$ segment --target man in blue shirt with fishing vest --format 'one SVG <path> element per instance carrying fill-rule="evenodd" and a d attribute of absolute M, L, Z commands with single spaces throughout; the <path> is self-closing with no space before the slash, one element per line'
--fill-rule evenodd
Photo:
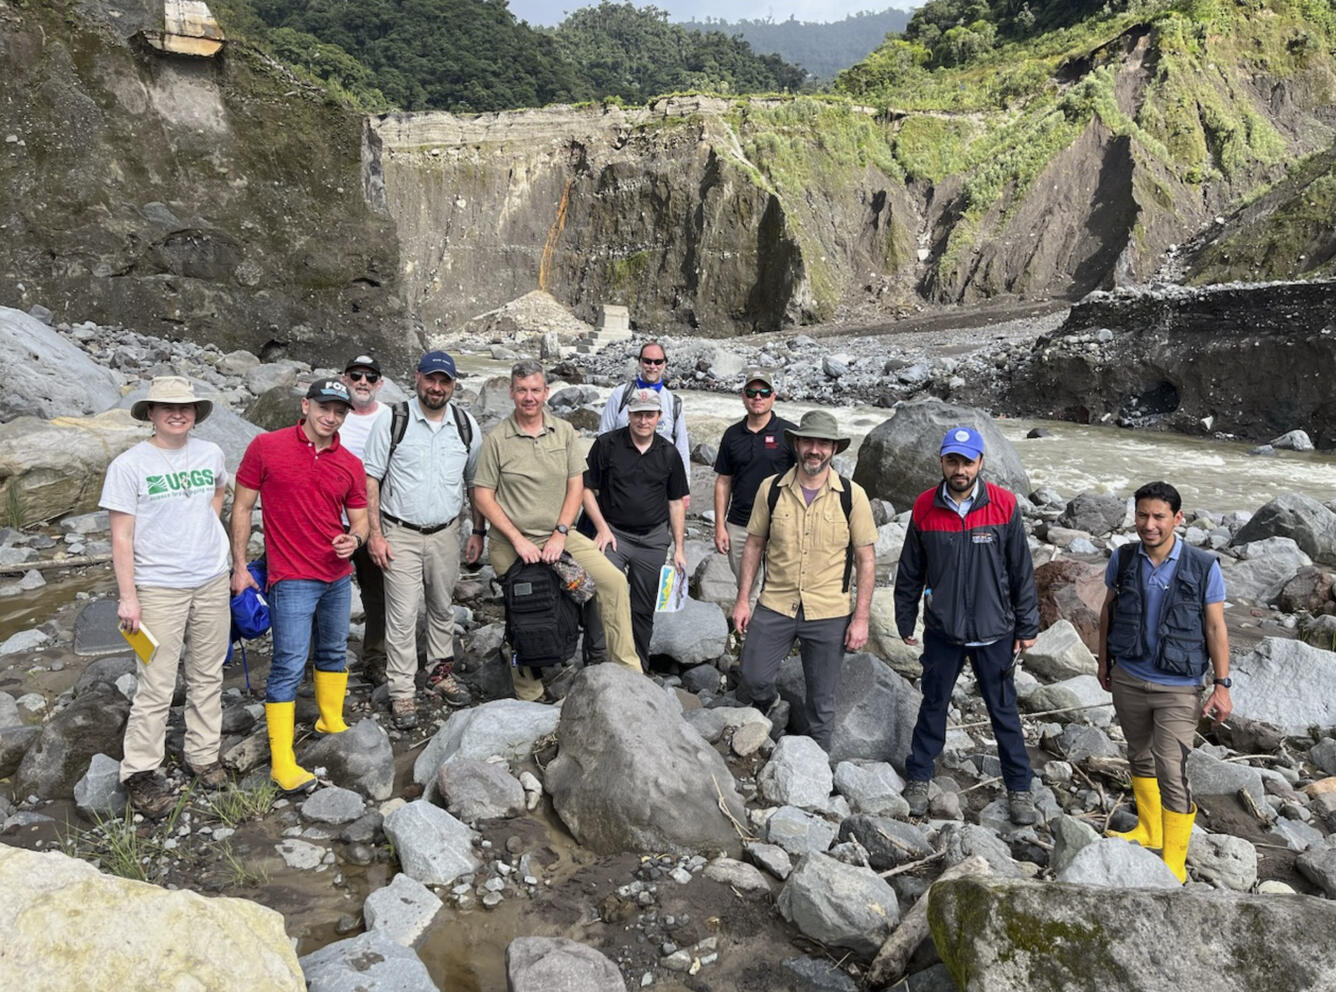
<path fill-rule="evenodd" d="M 1109 833 L 1145 847 L 1162 849 L 1162 857 L 1181 882 L 1186 880 L 1185 860 L 1197 808 L 1190 797 L 1186 768 L 1200 714 L 1223 722 L 1231 712 L 1228 641 L 1223 607 L 1225 587 L 1216 556 L 1178 540 L 1174 528 L 1183 523 L 1180 494 L 1168 483 L 1153 481 L 1135 492 L 1135 521 L 1140 544 L 1120 547 L 1110 560 L 1105 577 L 1107 591 L 1101 617 L 1098 676 L 1103 687 L 1112 693 L 1115 710 L 1126 737 L 1138 818 L 1137 828 L 1124 833 Z M 1202 681 L 1209 668 L 1213 674 L 1214 689 L 1202 706 Z"/>

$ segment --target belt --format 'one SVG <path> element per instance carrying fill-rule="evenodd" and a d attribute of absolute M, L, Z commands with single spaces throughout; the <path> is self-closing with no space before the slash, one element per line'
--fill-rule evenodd
<path fill-rule="evenodd" d="M 394 516 L 382 510 L 382 518 L 407 529 L 426 535 L 432 535 L 451 526 L 457 518 L 453 518 L 447 522 L 435 525 L 426 526 L 410 523 Z"/>

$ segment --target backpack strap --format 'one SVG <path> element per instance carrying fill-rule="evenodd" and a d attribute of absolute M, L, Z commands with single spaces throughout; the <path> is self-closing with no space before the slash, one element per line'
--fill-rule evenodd
<path fill-rule="evenodd" d="M 451 407 L 453 411 L 458 434 L 466 450 L 466 454 L 471 448 L 473 437 L 473 432 L 470 418 L 460 406 L 452 402 Z"/>
<path fill-rule="evenodd" d="M 626 409 L 629 404 L 629 398 L 636 385 L 634 378 L 623 387 L 621 398 L 618 407 L 619 414 Z"/>
<path fill-rule="evenodd" d="M 395 450 L 405 435 L 409 416 L 408 404 L 406 400 L 396 404 L 392 408 L 392 417 L 390 429 L 390 445 L 387 453 L 385 474 L 380 478 L 379 483 L 382 491 L 389 472 L 389 466 L 392 460 Z"/>

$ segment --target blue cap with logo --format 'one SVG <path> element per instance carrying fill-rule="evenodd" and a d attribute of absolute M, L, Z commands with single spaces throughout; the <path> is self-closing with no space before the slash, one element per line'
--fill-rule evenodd
<path fill-rule="evenodd" d="M 418 372 L 424 374 L 443 373 L 449 376 L 452 380 L 458 378 L 454 360 L 446 351 L 436 350 L 424 354 L 418 365 Z"/>
<path fill-rule="evenodd" d="M 950 429 L 944 436 L 940 451 L 941 456 L 952 454 L 959 454 L 976 461 L 984 452 L 984 441 L 978 432 L 972 428 L 964 425 Z"/>

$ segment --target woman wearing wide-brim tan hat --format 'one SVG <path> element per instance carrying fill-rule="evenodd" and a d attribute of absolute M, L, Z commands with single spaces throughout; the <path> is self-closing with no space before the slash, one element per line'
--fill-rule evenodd
<path fill-rule="evenodd" d="M 219 761 L 222 672 L 230 630 L 229 545 L 220 515 L 227 479 L 222 451 L 217 444 L 191 437 L 191 430 L 210 415 L 214 403 L 196 396 L 190 380 L 177 376 L 154 377 L 145 398 L 132 404 L 131 417 L 152 424 L 152 435 L 111 461 L 99 501 L 110 517 L 113 563 L 119 594 L 117 615 L 126 632 L 144 630 L 159 642 L 153 655 L 137 664 L 138 685 L 126 730 L 120 775 L 135 809 L 152 820 L 164 815 L 174 802 L 171 786 L 157 772 L 164 759 L 166 727 L 185 635 L 189 632 L 190 650 L 185 665 L 187 691 L 185 761 L 202 786 L 216 788 L 228 780 Z"/>

